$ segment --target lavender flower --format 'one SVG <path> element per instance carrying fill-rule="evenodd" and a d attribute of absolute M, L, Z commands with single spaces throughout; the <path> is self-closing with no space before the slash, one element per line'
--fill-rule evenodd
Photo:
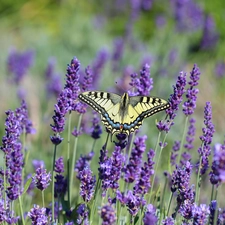
<path fill-rule="evenodd" d="M 214 219 L 216 215 L 216 211 L 219 210 L 217 211 L 221 210 L 217 208 L 217 202 L 218 201 L 215 200 L 211 201 L 211 202 L 209 206 L 210 213 L 209 220 L 209 224 L 213 224 L 214 223 Z M 217 223 L 215 224 L 221 224 L 220 217 L 218 215 L 220 214 L 218 213 L 217 215 L 217 219 L 216 217 Z"/>
<path fill-rule="evenodd" d="M 116 38 L 114 41 L 113 51 L 112 56 L 112 61 L 113 71 L 117 71 L 119 68 L 119 64 L 122 58 L 124 51 L 124 43 L 125 45 L 123 38 Z"/>
<path fill-rule="evenodd" d="M 98 85 L 99 79 L 101 75 L 103 69 L 109 57 L 109 53 L 105 50 L 107 49 L 101 49 L 97 54 L 94 61 L 93 62 L 91 66 L 92 70 L 93 78 L 93 88 L 98 88 Z"/>
<path fill-rule="evenodd" d="M 174 124 L 173 121 L 177 114 L 176 113 L 177 110 L 178 112 L 179 106 L 183 100 L 183 98 L 182 97 L 185 92 L 186 80 L 186 73 L 180 72 L 180 75 L 179 75 L 176 83 L 174 87 L 173 85 L 174 93 L 170 95 L 169 101 L 170 105 L 170 108 L 166 110 L 167 116 L 168 114 L 170 121 L 166 124 L 162 124 L 164 123 L 160 122 L 157 124 L 157 128 L 161 131 L 163 131 L 163 130 L 168 132 L 171 126 Z"/>
<path fill-rule="evenodd" d="M 80 195 L 83 199 L 85 202 L 89 202 L 92 199 L 94 192 L 96 181 L 96 179 L 93 175 L 92 177 L 92 172 L 89 167 L 85 167 L 82 171 L 79 171 L 79 178 L 81 183 L 80 186 Z"/>
<path fill-rule="evenodd" d="M 75 166 L 75 170 L 78 174 L 77 173 L 77 178 L 80 179 L 79 176 L 79 171 L 81 171 L 85 169 L 83 168 L 90 167 L 90 162 L 92 159 L 94 155 L 94 152 L 92 151 L 86 155 L 82 156 L 81 154 L 80 158 L 77 161 Z"/>
<path fill-rule="evenodd" d="M 153 86 L 153 80 L 154 79 L 150 78 L 150 66 L 147 64 L 145 64 L 140 72 L 140 76 L 138 79 L 137 74 L 130 75 L 132 79 L 130 84 L 132 87 L 137 89 L 137 91 L 133 93 L 129 93 L 132 95 L 138 95 L 145 96 L 150 95 L 150 91 L 152 90 Z"/>
<path fill-rule="evenodd" d="M 125 148 L 126 147 L 128 142 L 127 141 L 127 135 L 122 133 L 116 135 L 118 142 L 115 142 L 114 140 L 115 145 L 120 147 L 121 149 L 121 150 Z"/>
<path fill-rule="evenodd" d="M 146 212 L 145 212 L 143 220 L 144 224 L 145 225 L 150 225 L 148 224 L 155 225 L 156 225 L 158 220 L 157 216 L 156 215 L 156 210 L 152 204 L 150 204 L 146 206 Z"/>
<path fill-rule="evenodd" d="M 46 88 L 48 96 L 53 96 L 58 97 L 62 89 L 62 86 L 61 79 L 60 75 L 54 72 L 56 61 L 54 58 L 50 58 L 48 61 L 48 64 L 45 72 L 46 84 Z"/>
<path fill-rule="evenodd" d="M 80 204 L 77 209 L 77 211 L 78 217 L 76 222 L 80 225 L 81 224 L 87 225 L 89 224 L 88 217 L 89 212 L 88 211 L 88 207 L 87 209 L 85 204 Z"/>
<path fill-rule="evenodd" d="M 197 93 L 198 95 L 199 90 L 194 87 L 198 85 L 198 81 L 200 78 L 200 73 L 199 69 L 195 63 L 194 66 L 190 74 L 190 81 L 188 82 L 189 86 L 188 90 L 187 88 L 187 93 L 186 95 L 187 101 L 184 102 L 183 107 L 183 111 L 186 116 L 191 115 L 194 113 L 194 110 L 196 107 Z"/>
<path fill-rule="evenodd" d="M 210 144 L 211 144 L 213 135 L 215 131 L 214 126 L 212 122 L 212 110 L 210 102 L 206 102 L 206 104 L 204 112 L 204 119 L 205 128 L 202 128 L 203 134 L 200 138 L 202 142 L 202 146 L 198 149 L 199 154 L 201 158 L 201 166 L 200 171 L 202 176 L 205 173 L 209 166 L 209 162 L 208 158 L 211 153 L 211 149 Z"/>
<path fill-rule="evenodd" d="M 32 159 L 32 164 L 34 168 L 35 172 L 37 168 L 42 167 L 43 167 L 44 169 L 45 165 L 44 161 L 40 160 L 38 160 L 34 159 L 33 161 Z"/>
<path fill-rule="evenodd" d="M 143 154 L 146 148 L 145 142 L 147 138 L 147 137 L 145 134 L 143 137 L 139 137 L 135 139 L 134 144 L 135 147 L 132 149 L 131 156 L 129 160 L 129 162 L 126 167 L 125 170 L 124 178 L 126 182 L 131 183 L 138 179 L 139 175 L 141 171 L 141 167 L 142 159 Z"/>
<path fill-rule="evenodd" d="M 204 18 L 204 16 L 202 8 L 193 1 L 192 0 L 186 1 L 173 0 L 171 1 L 174 12 L 174 15 L 176 23 L 177 30 L 181 32 L 186 31 L 193 31 L 201 29 L 203 24 Z"/>
<path fill-rule="evenodd" d="M 6 128 L 5 129 L 5 135 L 2 139 L 2 143 L 1 150 L 3 151 L 5 155 L 6 171 L 6 175 L 9 183 L 9 187 L 7 189 L 7 195 L 10 200 L 14 200 L 18 198 L 18 197 L 21 193 L 22 175 L 23 161 L 22 146 L 19 140 L 20 135 L 21 131 L 21 126 L 20 121 L 18 121 L 16 117 L 14 112 L 9 110 L 6 113 L 7 116 L 5 124 Z"/>
<path fill-rule="evenodd" d="M 100 216 L 101 214 L 102 221 L 102 225 L 111 225 L 115 224 L 116 220 L 116 216 L 115 213 L 116 215 L 115 209 L 112 207 L 113 206 L 108 204 L 104 206 L 101 209 Z"/>
<path fill-rule="evenodd" d="M 136 183 L 134 187 L 134 193 L 137 194 L 141 194 L 139 195 L 144 196 L 144 194 L 146 194 L 151 186 L 150 182 L 150 178 L 154 173 L 153 165 L 154 165 L 153 159 L 155 154 L 154 150 L 150 149 L 147 155 L 147 163 L 146 161 L 141 169 L 141 170 L 139 178 Z"/>
<path fill-rule="evenodd" d="M 222 182 L 225 182 L 225 145 L 217 144 L 214 149 L 214 153 L 212 165 L 212 170 L 209 175 L 210 175 L 210 182 L 214 185 L 218 185 Z"/>
<path fill-rule="evenodd" d="M 26 103 L 24 100 L 22 100 L 20 108 L 17 108 L 15 111 L 15 112 L 17 119 L 18 120 L 20 121 L 21 131 L 21 133 L 25 132 L 27 134 L 32 134 L 36 133 L 36 131 L 33 127 L 33 125 L 28 116 L 27 104 Z"/>
<path fill-rule="evenodd" d="M 55 188 L 54 193 L 55 197 L 61 196 L 62 195 L 66 193 L 67 187 L 67 179 L 65 178 L 64 177 L 62 173 L 64 173 L 64 170 L 63 157 L 61 157 L 55 161 L 55 170 L 56 174 L 55 179 L 55 186 L 54 186 Z"/>
<path fill-rule="evenodd" d="M 174 225 L 175 224 L 175 220 L 171 217 L 165 217 L 167 218 L 163 220 L 162 223 L 164 225 Z"/>
<path fill-rule="evenodd" d="M 46 208 L 41 208 L 37 205 L 33 205 L 35 206 L 29 211 L 31 212 L 28 212 L 28 217 L 31 219 L 32 225 L 47 225 L 48 223 L 48 217 L 46 215 Z"/>
<path fill-rule="evenodd" d="M 225 76 L 225 62 L 224 61 L 220 61 L 216 64 L 215 69 L 215 73 L 217 77 L 221 78 Z"/>
<path fill-rule="evenodd" d="M 202 204 L 198 207 L 195 203 L 194 206 L 192 210 L 193 218 L 193 225 L 203 225 L 207 224 L 208 218 L 208 217 L 210 213 L 209 207 L 204 204 Z"/>
<path fill-rule="evenodd" d="M 124 157 L 122 153 L 121 152 L 121 148 L 117 146 L 116 145 L 113 153 L 111 157 L 109 158 L 104 154 L 107 154 L 103 151 L 101 151 L 100 160 L 99 165 L 100 163 L 99 172 L 99 177 L 102 181 L 102 187 L 103 191 L 102 195 L 105 196 L 106 191 L 108 188 L 117 189 L 118 189 L 119 185 L 118 186 L 118 181 L 120 178 L 122 168 L 124 161 Z"/>
<path fill-rule="evenodd" d="M 14 49 L 12 49 L 9 54 L 7 62 L 8 70 L 13 76 L 13 81 L 15 84 L 19 84 L 30 67 L 32 66 L 34 58 L 34 53 L 32 50 L 28 50 L 20 53 Z"/>
<path fill-rule="evenodd" d="M 9 202 L 7 199 L 6 202 L 1 197 L 0 200 L 0 223 L 6 222 L 8 224 L 17 224 L 19 219 L 19 217 L 14 217 L 14 212 L 10 210 L 9 203 Z"/>
<path fill-rule="evenodd" d="M 204 50 L 210 50 L 214 48 L 216 46 L 219 39 L 219 35 L 216 29 L 216 27 L 213 18 L 209 15 L 208 15 L 206 16 L 205 17 L 203 31 L 201 43 L 201 48 Z"/>
<path fill-rule="evenodd" d="M 42 167 L 40 167 L 36 169 L 35 179 L 36 185 L 37 188 L 42 191 L 46 189 L 50 184 L 51 179 L 51 175 L 50 172 L 48 173 L 45 171 L 47 170 Z"/>
<path fill-rule="evenodd" d="M 193 189 L 189 187 L 190 178 L 191 174 L 192 166 L 189 161 L 187 161 L 185 166 L 180 167 L 176 166 L 176 170 L 173 172 L 172 177 L 172 181 L 171 179 L 172 184 L 171 191 L 174 193 L 176 191 L 178 192 L 177 199 L 177 207 L 176 211 L 178 211 L 181 205 L 185 203 L 183 202 L 188 199 L 192 202 L 194 201 L 194 194 Z"/>
<path fill-rule="evenodd" d="M 194 118 L 190 118 L 189 121 L 189 125 L 190 123 L 188 130 L 186 138 L 186 143 L 184 144 L 184 148 L 185 148 L 189 151 L 194 148 L 193 144 L 195 136 L 195 130 L 196 132 L 195 124 L 196 120 Z"/>
<path fill-rule="evenodd" d="M 194 203 L 193 199 L 185 199 L 183 203 L 180 206 L 179 212 L 182 216 L 183 217 L 187 220 L 190 220 L 191 219 L 193 215 L 192 216 L 192 211 L 194 204 Z"/>
<path fill-rule="evenodd" d="M 176 165 L 176 159 L 178 155 L 176 152 L 178 152 L 180 149 L 180 141 L 174 141 L 174 144 L 172 148 L 173 151 L 171 152 L 170 161 L 172 166 Z"/>
<path fill-rule="evenodd" d="M 99 123 L 100 121 L 99 116 L 98 118 L 97 112 L 94 111 L 93 114 L 92 126 L 91 131 L 91 137 L 95 139 L 99 139 L 101 134 L 102 134 L 102 129 Z"/>
<path fill-rule="evenodd" d="M 60 133 L 64 130 L 65 122 L 65 116 L 67 112 L 79 110 L 79 104 L 74 100 L 77 100 L 79 91 L 80 91 L 79 82 L 79 70 L 80 64 L 78 60 L 74 57 L 71 61 L 71 64 L 67 66 L 66 83 L 64 88 L 61 92 L 57 100 L 57 104 L 55 104 L 55 108 L 54 113 L 56 114 L 52 117 L 55 125 L 51 125 L 52 129 L 55 133 Z M 52 142 L 56 140 L 51 138 Z"/>
<path fill-rule="evenodd" d="M 116 196 L 117 200 L 119 200 L 122 205 L 126 205 L 130 214 L 133 216 L 136 216 L 140 208 L 146 204 L 145 200 L 141 197 L 136 195 L 130 190 L 128 190 L 126 194 L 122 193 L 118 190 L 116 192 Z"/>

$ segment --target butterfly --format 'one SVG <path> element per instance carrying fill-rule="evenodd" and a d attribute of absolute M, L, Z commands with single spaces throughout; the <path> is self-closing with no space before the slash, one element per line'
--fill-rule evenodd
<path fill-rule="evenodd" d="M 101 119 L 103 123 L 107 129 L 112 135 L 120 133 L 128 135 L 138 129 L 142 125 L 143 119 L 170 107 L 169 103 L 165 100 L 161 98 L 156 97 L 138 96 L 129 96 L 128 93 L 125 93 L 121 96 L 117 94 L 106 92 L 96 91 L 82 92 L 78 97 L 81 101 L 85 103 L 91 107 L 101 115 Z"/>

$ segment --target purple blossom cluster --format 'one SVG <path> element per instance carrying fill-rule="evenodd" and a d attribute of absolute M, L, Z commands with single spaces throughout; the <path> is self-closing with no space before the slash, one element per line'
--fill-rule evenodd
<path fill-rule="evenodd" d="M 102 134 L 102 129 L 100 124 L 100 120 L 97 114 L 98 113 L 94 111 L 93 114 L 92 124 L 91 131 L 91 137 L 94 139 L 99 139 L 101 134 Z"/>
<path fill-rule="evenodd" d="M 103 191 L 102 195 L 105 196 L 106 192 L 106 190 L 110 188 L 114 190 L 118 189 L 120 187 L 119 186 L 118 182 L 120 178 L 123 165 L 124 161 L 124 157 L 119 146 L 115 146 L 115 148 L 113 152 L 111 157 L 108 157 L 106 152 L 103 150 L 101 150 L 100 160 L 99 165 L 100 163 L 99 172 L 99 178 L 101 179 L 102 183 L 102 191 Z"/>
<path fill-rule="evenodd" d="M 191 115 L 194 113 L 194 109 L 196 108 L 197 95 L 199 91 L 199 90 L 195 88 L 198 84 L 198 80 L 200 79 L 200 73 L 199 69 L 195 63 L 194 66 L 190 74 L 190 81 L 188 82 L 189 86 L 189 87 L 186 92 L 186 95 L 187 101 L 184 102 L 183 107 L 183 111 L 186 116 Z"/>
<path fill-rule="evenodd" d="M 169 117 L 169 122 L 168 120 L 165 124 L 161 121 L 157 124 L 157 128 L 161 131 L 169 131 L 171 126 L 174 124 L 173 120 L 174 120 L 177 114 L 176 115 L 177 110 L 178 112 L 179 106 L 183 100 L 183 94 L 185 93 L 186 79 L 186 73 L 182 72 L 181 71 L 177 79 L 176 83 L 173 87 L 174 92 L 170 96 L 169 100 L 170 106 L 170 108 L 166 110 L 166 112 Z"/>
<path fill-rule="evenodd" d="M 155 154 L 154 150 L 150 149 L 147 155 L 147 162 L 144 162 L 144 164 L 141 168 L 140 174 L 139 177 L 136 182 L 134 188 L 134 193 L 138 194 L 142 196 L 143 196 L 148 192 L 150 187 L 151 187 L 150 178 L 154 173 L 153 165 L 155 164 L 153 160 Z"/>
<path fill-rule="evenodd" d="M 6 175 L 9 185 L 6 191 L 7 195 L 10 200 L 14 200 L 18 198 L 22 191 L 21 189 L 22 185 L 22 174 L 23 162 L 22 145 L 19 140 L 21 132 L 21 125 L 14 112 L 10 110 L 9 109 L 6 113 L 7 117 L 5 123 L 5 135 L 2 139 L 2 144 L 1 149 L 4 153 L 6 168 Z"/>
<path fill-rule="evenodd" d="M 214 148 L 214 152 L 212 166 L 212 170 L 210 173 L 210 182 L 214 185 L 218 185 L 222 182 L 225 182 L 225 145 L 217 144 L 216 144 Z"/>
<path fill-rule="evenodd" d="M 49 224 L 48 218 L 46 214 L 46 208 L 39 208 L 41 207 L 37 205 L 33 205 L 35 206 L 29 211 L 31 212 L 28 212 L 28 216 L 31 220 L 32 225 L 36 225 L 38 224 L 45 225 Z"/>
<path fill-rule="evenodd" d="M 67 180 L 68 179 L 64 178 L 63 174 L 64 172 L 64 168 L 63 157 L 59 157 L 55 162 L 55 173 L 56 171 L 55 179 L 55 184 L 54 188 L 55 188 L 54 192 L 54 196 L 57 197 L 63 196 L 66 192 L 67 188 Z"/>
<path fill-rule="evenodd" d="M 35 179 L 36 187 L 40 190 L 42 191 L 46 189 L 50 184 L 51 179 L 51 175 L 49 171 L 49 173 L 47 173 L 46 169 L 42 168 L 44 167 L 40 167 L 36 169 Z"/>
<path fill-rule="evenodd" d="M 189 207 L 187 207 L 187 203 L 189 203 L 192 205 L 194 201 L 194 196 L 195 194 L 193 190 L 189 185 L 191 175 L 192 167 L 191 163 L 188 160 L 185 165 L 180 167 L 176 166 L 176 170 L 173 173 L 171 179 L 171 185 L 172 183 L 171 189 L 172 193 L 176 192 L 177 190 L 177 205 L 175 213 L 179 210 L 179 211 L 183 216 L 185 215 L 189 215 Z"/>
<path fill-rule="evenodd" d="M 34 60 L 34 52 L 33 50 L 29 50 L 22 52 L 20 52 L 14 49 L 11 49 L 11 50 L 8 57 L 7 62 L 8 71 L 13 75 L 12 81 L 16 84 L 19 84 L 22 80 L 24 76 L 32 65 Z"/>
<path fill-rule="evenodd" d="M 45 72 L 46 84 L 47 96 L 53 96 L 58 97 L 62 89 L 62 84 L 60 75 L 54 71 L 55 69 L 56 60 L 54 58 L 50 58 L 48 62 L 47 68 L 46 68 Z"/>
<path fill-rule="evenodd" d="M 146 211 L 143 219 L 144 225 L 150 225 L 148 224 L 156 225 L 158 220 L 157 216 L 156 215 L 156 211 L 155 207 L 151 204 L 150 204 L 146 206 Z"/>
<path fill-rule="evenodd" d="M 89 213 L 88 209 L 85 204 L 80 204 L 78 207 L 76 213 L 77 211 L 78 216 L 77 221 L 76 220 L 77 224 L 81 225 L 81 224 L 85 225 L 89 225 L 89 222 L 88 217 Z"/>
<path fill-rule="evenodd" d="M 106 204 L 108 205 L 103 206 L 101 209 L 100 215 L 102 219 L 102 225 L 111 225 L 115 224 L 116 220 L 116 214 L 115 210 L 112 205 Z"/>
<path fill-rule="evenodd" d="M 77 100 L 80 89 L 79 82 L 79 74 L 80 62 L 74 57 L 71 61 L 70 65 L 68 65 L 67 70 L 66 79 L 66 83 L 64 88 L 57 99 L 57 104 L 55 104 L 54 116 L 53 117 L 52 116 L 54 124 L 50 126 L 55 133 L 55 135 L 51 137 L 51 141 L 55 144 L 61 143 L 62 139 L 59 135 L 64 129 L 65 125 L 65 119 L 66 121 L 65 115 L 70 111 L 74 111 L 78 110 L 76 100 Z"/>
<path fill-rule="evenodd" d="M 79 175 L 80 185 L 80 195 L 83 199 L 85 202 L 89 202 L 92 198 L 93 197 L 95 188 L 96 180 L 95 176 L 92 176 L 92 172 L 90 168 L 89 167 L 85 167 L 83 170 L 79 171 Z"/>
<path fill-rule="evenodd" d="M 209 166 L 209 156 L 211 153 L 211 148 L 210 143 L 211 145 L 213 135 L 215 131 L 214 126 L 212 122 L 212 109 L 211 104 L 210 102 L 206 102 L 206 104 L 204 112 L 204 122 L 205 126 L 206 127 L 202 128 L 203 135 L 199 137 L 202 142 L 202 143 L 201 147 L 198 150 L 198 152 L 201 158 L 201 167 L 200 169 L 201 175 L 205 174 Z"/>
<path fill-rule="evenodd" d="M 141 167 L 143 154 L 146 148 L 145 142 L 147 138 L 146 134 L 142 137 L 137 137 L 134 142 L 134 146 L 135 146 L 132 150 L 131 155 L 129 161 L 124 170 L 125 172 L 124 176 L 124 180 L 128 183 L 131 183 L 137 180 L 141 172 Z"/>
<path fill-rule="evenodd" d="M 130 85 L 135 89 L 137 90 L 135 91 L 129 92 L 130 95 L 134 96 L 138 95 L 142 96 L 146 96 L 150 95 L 150 91 L 152 90 L 153 86 L 153 80 L 150 76 L 150 66 L 147 64 L 145 64 L 140 72 L 140 76 L 138 78 L 138 74 L 131 74 L 131 81 Z"/>

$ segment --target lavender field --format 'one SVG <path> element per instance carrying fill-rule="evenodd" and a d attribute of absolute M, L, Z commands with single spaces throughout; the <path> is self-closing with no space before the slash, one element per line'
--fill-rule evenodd
<path fill-rule="evenodd" d="M 225 180 L 225 122 L 224 118 L 225 80 L 225 55 L 224 4 L 222 0 L 215 3 L 190 0 L 155 1 L 151 0 L 77 1 L 24 1 L 12 2 L 4 0 L 0 4 L 1 17 L 0 28 L 1 33 L 0 75 L 0 133 L 1 137 L 0 152 L 0 224 L 39 225 L 53 224 L 112 225 L 189 225 L 225 225 L 225 216 L 224 184 Z M 79 95 L 88 91 L 101 91 L 122 95 L 127 92 L 131 96 L 153 96 L 167 100 L 169 105 L 166 109 L 148 118 L 143 118 L 145 114 L 140 114 L 137 121 L 143 120 L 143 125 L 132 134 L 117 133 L 113 135 L 109 123 L 106 127 L 100 120 L 113 121 L 113 118 L 108 118 L 107 110 L 101 115 L 79 99 Z M 128 125 L 120 124 L 119 130 Z M 135 125 L 135 120 L 130 127 Z"/>

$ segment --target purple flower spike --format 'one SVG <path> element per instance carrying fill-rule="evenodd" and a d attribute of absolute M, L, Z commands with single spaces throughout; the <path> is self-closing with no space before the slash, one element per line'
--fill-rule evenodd
<path fill-rule="evenodd" d="M 54 196 L 57 197 L 62 195 L 66 193 L 67 187 L 67 179 L 65 179 L 62 173 L 64 173 L 64 170 L 63 157 L 60 157 L 60 158 L 56 160 L 55 165 L 55 170 L 56 174 L 55 179 L 55 185 Z"/>
<path fill-rule="evenodd" d="M 184 148 L 185 148 L 189 151 L 194 148 L 193 144 L 195 136 L 195 130 L 196 132 L 195 124 L 196 120 L 194 118 L 190 118 L 189 121 L 189 125 L 190 123 L 188 130 L 186 138 L 186 144 L 184 144 Z"/>
<path fill-rule="evenodd" d="M 214 153 L 212 165 L 212 170 L 210 173 L 210 182 L 214 185 L 218 185 L 222 182 L 225 182 L 225 145 L 217 144 L 216 144 L 214 149 Z"/>
<path fill-rule="evenodd" d="M 130 84 L 132 87 L 137 89 L 137 91 L 133 93 L 128 93 L 133 96 L 133 95 L 137 95 L 146 96 L 150 95 L 150 91 L 152 90 L 153 86 L 153 80 L 154 79 L 150 78 L 150 66 L 147 64 L 145 64 L 140 72 L 140 77 L 138 78 L 137 74 L 132 74 L 131 77 L 131 82 Z"/>
<path fill-rule="evenodd" d="M 217 44 L 219 39 L 219 35 L 216 29 L 215 23 L 212 17 L 208 15 L 205 18 L 203 31 L 201 43 L 201 48 L 205 50 L 209 50 L 214 49 Z"/>
<path fill-rule="evenodd" d="M 111 225 L 115 224 L 116 220 L 116 216 L 115 209 L 110 205 L 106 205 L 102 207 L 101 210 L 100 214 L 102 219 L 102 225 Z"/>
<path fill-rule="evenodd" d="M 92 126 L 91 131 L 91 137 L 95 139 L 99 139 L 101 134 L 102 134 L 102 129 L 100 123 L 99 125 L 100 120 L 98 114 L 97 116 L 97 112 L 94 111 L 93 114 Z"/>
<path fill-rule="evenodd" d="M 139 178 L 136 183 L 134 187 L 134 193 L 137 194 L 141 194 L 139 195 L 144 196 L 144 194 L 146 194 L 151 186 L 150 182 L 150 178 L 154 173 L 153 165 L 154 165 L 153 159 L 155 154 L 154 150 L 150 149 L 147 155 L 147 163 L 146 161 L 141 169 L 141 170 Z"/>
<path fill-rule="evenodd" d="M 211 148 L 210 143 L 211 145 L 213 135 L 215 131 L 214 126 L 212 122 L 212 111 L 211 104 L 210 102 L 206 102 L 206 104 L 204 112 L 204 122 L 205 126 L 206 127 L 202 128 L 203 134 L 200 138 L 202 142 L 202 146 L 198 149 L 199 154 L 201 158 L 201 169 L 200 171 L 202 176 L 205 172 L 206 172 L 209 166 L 209 156 L 211 153 Z"/>
<path fill-rule="evenodd" d="M 60 133 L 64 130 L 65 124 L 65 116 L 69 111 L 73 111 L 82 110 L 78 107 L 80 106 L 79 102 L 76 102 L 78 95 L 80 91 L 79 82 L 79 72 L 80 64 L 78 60 L 74 57 L 71 61 L 70 65 L 68 65 L 67 70 L 66 79 L 66 83 L 64 88 L 61 92 L 57 100 L 57 104 L 55 104 L 55 108 L 54 113 L 56 114 L 52 117 L 55 125 L 51 125 L 52 129 L 55 133 Z M 56 142 L 56 140 L 52 139 L 51 140 L 55 142 Z"/>
<path fill-rule="evenodd" d="M 173 124 L 174 124 L 173 121 L 177 114 L 176 115 L 177 110 L 178 112 L 179 106 L 183 100 L 183 97 L 182 97 L 185 92 L 186 80 L 186 73 L 182 72 L 180 72 L 176 83 L 174 87 L 173 85 L 174 93 L 170 95 L 169 101 L 170 105 L 170 108 L 166 110 L 166 112 L 169 117 L 169 119 L 171 120 L 164 124 L 160 121 L 157 125 L 157 127 L 160 131 L 164 131 L 168 132 Z"/>
<path fill-rule="evenodd" d="M 156 210 L 152 204 L 150 204 L 146 206 L 146 211 L 143 219 L 144 225 L 150 225 L 148 224 L 155 225 L 156 225 L 158 221 L 158 219 L 156 215 Z"/>
<path fill-rule="evenodd" d="M 27 134 L 32 134 L 36 133 L 36 131 L 33 127 L 32 123 L 29 118 L 28 115 L 28 111 L 26 102 L 23 100 L 22 99 L 21 106 L 21 107 L 16 109 L 16 116 L 19 121 L 20 121 L 21 127 L 21 133 L 25 132 Z"/>
<path fill-rule="evenodd" d="M 48 173 L 45 171 L 47 170 L 42 167 L 38 167 L 40 168 L 37 168 L 35 176 L 36 186 L 38 189 L 42 191 L 46 189 L 50 184 L 51 179 L 51 175 L 50 172 Z"/>
<path fill-rule="evenodd" d="M 112 59 L 113 71 L 117 71 L 119 68 L 119 64 L 123 55 L 124 51 L 124 47 L 125 43 L 123 39 L 124 38 L 116 38 L 114 41 L 114 47 L 112 55 Z"/>
<path fill-rule="evenodd" d="M 31 219 L 32 225 L 45 225 L 49 224 L 48 219 L 48 217 L 46 215 L 46 208 L 41 208 L 37 205 L 33 205 L 35 206 L 29 211 L 31 212 L 28 212 L 28 217 Z"/>
<path fill-rule="evenodd" d="M 13 111 L 10 110 L 6 112 L 7 117 L 5 123 L 5 136 L 3 136 L 1 149 L 4 153 L 5 155 L 6 169 L 6 176 L 8 180 L 9 185 L 6 191 L 7 195 L 10 200 L 14 200 L 18 198 L 22 191 L 21 189 L 22 181 L 22 170 L 24 162 L 23 163 L 22 145 L 19 140 L 21 132 L 21 124 L 20 122 Z"/>
<path fill-rule="evenodd" d="M 77 209 L 77 211 L 78 217 L 76 222 L 80 225 L 80 224 L 89 225 L 88 216 L 89 212 L 88 211 L 88 207 L 87 209 L 85 204 L 80 204 Z"/>
<path fill-rule="evenodd" d="M 46 88 L 48 96 L 53 96 L 58 97 L 62 89 L 62 86 L 61 79 L 60 75 L 54 72 L 55 68 L 56 60 L 54 58 L 50 58 L 48 61 L 48 63 L 47 67 L 45 71 L 46 84 Z"/>
<path fill-rule="evenodd" d="M 81 154 L 80 158 L 77 161 L 75 166 L 75 170 L 78 174 L 77 173 L 77 178 L 80 179 L 79 176 L 79 171 L 81 171 L 85 169 L 83 168 L 90 167 L 90 163 L 94 155 L 94 152 L 92 151 L 86 155 L 82 156 Z"/>
<path fill-rule="evenodd" d="M 190 74 L 190 81 L 187 83 L 191 86 L 187 89 L 187 93 L 186 95 L 187 101 L 184 102 L 183 107 L 183 111 L 186 116 L 191 115 L 194 113 L 194 110 L 196 107 L 197 93 L 198 95 L 199 90 L 195 88 L 198 84 L 198 80 L 200 79 L 200 71 L 196 64 L 194 64 L 194 66 Z"/>
<path fill-rule="evenodd" d="M 131 156 L 127 165 L 125 169 L 125 173 L 124 178 L 126 182 L 131 183 L 138 179 L 139 175 L 141 171 L 141 166 L 143 154 L 146 148 L 145 142 L 147 138 L 146 134 L 145 136 L 136 138 L 135 142 L 134 140 L 134 146 L 136 146 L 132 149 Z"/>
<path fill-rule="evenodd" d="M 174 225 L 175 224 L 175 220 L 171 217 L 165 217 L 167 218 L 163 220 L 162 223 L 164 225 Z"/>
<path fill-rule="evenodd" d="M 13 81 L 15 84 L 19 84 L 22 80 L 24 76 L 32 65 L 34 60 L 34 53 L 32 50 L 28 50 L 20 53 L 14 49 L 13 48 L 9 54 L 7 62 L 8 66 L 8 70 L 12 75 L 13 73 Z"/>
<path fill-rule="evenodd" d="M 80 185 L 80 194 L 83 199 L 85 202 L 89 202 L 92 198 L 94 194 L 95 187 L 96 181 L 96 179 L 93 175 L 92 177 L 92 172 L 89 167 L 85 167 L 82 171 L 79 171 L 79 176 L 81 184 Z"/>
<path fill-rule="evenodd" d="M 207 224 L 208 218 L 208 217 L 210 213 L 209 207 L 204 204 L 202 204 L 198 207 L 195 203 L 194 206 L 192 210 L 193 218 L 193 225 L 203 225 Z"/>
<path fill-rule="evenodd" d="M 105 156 L 102 156 L 103 160 L 101 160 L 99 164 L 100 164 L 99 173 L 99 177 L 102 181 L 102 187 L 103 191 L 102 195 L 105 196 L 106 192 L 106 191 L 108 188 L 112 188 L 113 190 L 118 189 L 119 186 L 118 181 L 120 178 L 122 168 L 124 161 L 124 157 L 122 153 L 121 152 L 121 148 L 117 146 L 115 146 L 115 149 L 111 157 L 109 158 Z M 101 155 L 104 153 L 102 150 Z"/>

